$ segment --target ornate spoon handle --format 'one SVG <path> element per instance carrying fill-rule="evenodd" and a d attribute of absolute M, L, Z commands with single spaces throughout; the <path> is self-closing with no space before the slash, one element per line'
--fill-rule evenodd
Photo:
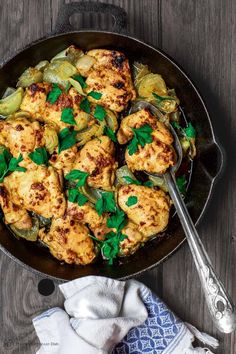
<path fill-rule="evenodd" d="M 179 191 L 176 185 L 175 177 L 171 172 L 167 172 L 164 176 L 165 181 L 168 187 L 169 192 L 176 209 L 178 215 L 183 228 L 191 250 L 199 276 L 206 301 L 214 323 L 221 332 L 230 333 L 236 329 L 236 314 L 234 306 L 223 285 L 214 271 L 207 253 L 201 241 L 197 231 L 193 223 Z"/>

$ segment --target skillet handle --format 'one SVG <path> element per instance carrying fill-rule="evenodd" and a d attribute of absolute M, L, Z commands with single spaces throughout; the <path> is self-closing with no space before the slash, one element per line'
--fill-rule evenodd
<path fill-rule="evenodd" d="M 107 14 L 112 16 L 114 20 L 114 25 L 111 31 L 121 33 L 122 31 L 126 31 L 127 27 L 127 14 L 124 9 L 118 6 L 111 4 L 95 2 L 90 1 L 88 2 L 73 2 L 68 4 L 64 4 L 60 7 L 57 18 L 56 23 L 55 29 L 55 33 L 60 33 L 69 32 L 75 30 L 73 26 L 71 25 L 70 20 L 71 16 L 76 13 L 80 13 L 83 14 L 88 13 L 92 13 Z"/>

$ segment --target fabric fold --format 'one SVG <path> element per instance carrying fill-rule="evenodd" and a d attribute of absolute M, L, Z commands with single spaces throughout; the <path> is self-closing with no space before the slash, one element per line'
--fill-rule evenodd
<path fill-rule="evenodd" d="M 121 281 L 97 276 L 89 276 L 58 285 L 65 298 L 64 306 L 66 311 L 59 308 L 53 308 L 34 318 L 33 323 L 41 344 L 38 354 L 78 354 L 109 354 L 173 354 L 212 353 L 209 348 L 193 348 L 194 335 L 206 344 L 215 348 L 219 345 L 217 340 L 199 331 L 193 326 L 184 323 L 168 309 L 166 305 L 142 283 L 134 280 Z"/>

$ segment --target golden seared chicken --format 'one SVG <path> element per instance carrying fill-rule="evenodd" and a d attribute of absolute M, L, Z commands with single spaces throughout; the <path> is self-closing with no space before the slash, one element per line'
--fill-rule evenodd
<path fill-rule="evenodd" d="M 78 150 L 76 146 L 73 146 L 69 149 L 62 151 L 59 155 L 57 151 L 54 151 L 50 158 L 50 163 L 55 169 L 63 171 L 64 176 L 65 175 L 68 174 L 71 170 L 73 166 L 74 162 L 76 158 L 77 152 Z"/>
<path fill-rule="evenodd" d="M 70 216 L 72 216 L 74 220 L 76 220 L 83 224 L 88 225 L 89 228 L 98 239 L 103 239 L 106 233 L 107 233 L 111 230 L 106 226 L 107 219 L 107 215 L 99 215 L 91 203 L 87 202 L 85 205 L 81 206 L 77 205 L 79 204 L 72 203 L 68 201 L 68 205 L 66 213 Z"/>
<path fill-rule="evenodd" d="M 133 100 L 137 97 L 133 86 L 129 64 L 128 60 L 122 52 L 100 49 L 95 49 L 88 52 L 87 55 L 94 58 L 96 60 L 94 65 L 86 72 L 80 73 L 87 77 L 86 82 L 87 87 L 86 92 L 94 91 L 99 92 L 103 95 L 98 102 L 91 97 L 88 98 L 93 102 L 100 104 L 116 112 L 121 112 L 127 105 L 130 100 Z"/>
<path fill-rule="evenodd" d="M 10 195 L 12 202 L 21 206 L 27 210 L 32 211 L 47 218 L 55 217 L 56 218 L 63 216 L 65 211 L 66 205 L 65 197 L 62 191 L 60 177 L 56 170 L 52 167 L 38 166 L 36 164 L 34 169 L 29 169 L 24 172 L 20 172 L 16 171 L 4 178 L 4 184 Z"/>
<path fill-rule="evenodd" d="M 143 109 L 124 118 L 121 122 L 119 130 L 117 134 L 118 142 L 121 144 L 125 144 L 133 138 L 133 133 L 132 128 L 139 128 L 145 125 L 149 125 L 153 130 L 151 134 L 153 141 L 146 144 L 143 148 L 140 144 L 137 151 L 133 154 L 131 156 L 127 148 L 125 157 L 128 167 L 133 171 L 140 171 L 144 170 L 150 173 L 164 173 L 169 167 L 174 165 L 176 160 L 176 155 L 174 149 L 171 144 L 173 143 L 173 138 L 166 126 L 155 117 L 147 110 Z"/>
<path fill-rule="evenodd" d="M 141 232 L 140 233 L 139 226 L 131 221 L 128 221 L 127 225 L 122 229 L 122 234 L 126 235 L 127 237 L 120 244 L 120 255 L 123 256 L 127 256 L 135 252 L 142 244 L 144 242 L 147 240 L 147 236 L 146 238 Z"/>
<path fill-rule="evenodd" d="M 128 217 L 134 224 L 138 225 L 138 229 L 146 238 L 156 234 L 164 230 L 168 224 L 170 207 L 170 199 L 166 193 L 161 190 L 154 190 L 148 187 L 131 184 L 124 186 L 120 187 L 118 194 L 118 203 L 121 209 L 126 213 Z M 128 198 L 133 196 L 137 197 L 137 203 L 128 207 Z"/>
<path fill-rule="evenodd" d="M 5 186 L 1 183 L 0 186 L 0 205 L 3 211 L 4 215 L 4 220 L 6 224 L 11 224 L 15 226 L 16 228 L 21 229 L 30 229 L 32 226 L 32 221 L 30 216 L 27 211 L 27 210 L 16 204 L 11 200 L 10 194 Z"/>
<path fill-rule="evenodd" d="M 31 121 L 24 117 L 18 118 L 11 118 L 13 119 L 1 120 L 0 123 L 0 145 L 4 145 L 9 149 L 11 153 L 14 157 L 18 157 L 21 152 L 23 156 L 27 153 L 32 152 L 36 148 L 44 145 L 44 128 L 36 121 Z"/>
<path fill-rule="evenodd" d="M 49 232 L 46 232 L 44 228 L 39 231 L 39 237 L 48 247 L 53 256 L 60 260 L 70 264 L 84 265 L 88 264 L 92 262 L 96 256 L 94 245 L 89 235 L 89 231 L 87 227 L 83 225 L 78 222 L 73 218 L 68 215 L 57 219 L 53 219 Z"/>
<path fill-rule="evenodd" d="M 112 188 L 115 178 L 115 172 L 118 165 L 116 161 L 114 156 L 115 150 L 114 143 L 106 136 L 101 136 L 101 137 L 93 139 L 88 142 L 78 151 L 74 165 L 73 164 L 73 169 L 77 169 L 89 173 L 89 176 L 87 180 L 89 186 L 96 188 L 100 188 L 108 191 L 112 190 Z"/>
<path fill-rule="evenodd" d="M 68 94 L 63 91 L 55 103 L 51 103 L 47 101 L 47 96 L 51 89 L 52 89 L 52 85 L 47 83 L 37 83 L 33 84 L 26 89 L 20 108 L 24 111 L 29 112 L 32 116 L 34 118 L 47 123 L 53 124 L 58 131 L 71 125 L 66 123 L 61 120 L 62 112 L 64 108 L 72 108 L 73 112 L 74 118 L 77 124 L 74 126 L 75 130 L 79 130 L 86 127 L 90 118 L 89 114 L 82 111 L 79 106 L 83 96 L 79 95 L 77 91 L 73 88 L 70 89 Z"/>

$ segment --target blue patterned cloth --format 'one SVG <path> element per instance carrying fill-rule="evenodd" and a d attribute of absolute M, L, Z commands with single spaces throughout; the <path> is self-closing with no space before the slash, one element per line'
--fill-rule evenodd
<path fill-rule="evenodd" d="M 112 352 L 112 354 L 156 354 L 171 353 L 170 348 L 174 348 L 183 337 L 187 330 L 183 322 L 178 319 L 157 296 L 149 291 L 147 296 L 143 297 L 143 301 L 146 306 L 148 313 L 148 317 L 144 324 L 130 330 L 124 339 L 115 348 Z"/>

